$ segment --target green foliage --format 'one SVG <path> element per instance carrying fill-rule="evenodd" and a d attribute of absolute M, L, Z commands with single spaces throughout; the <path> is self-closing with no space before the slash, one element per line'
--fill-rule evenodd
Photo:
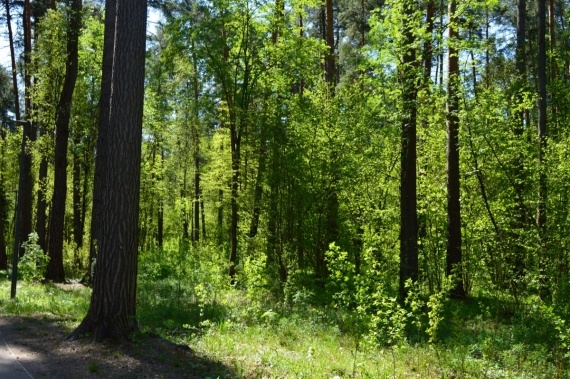
<path fill-rule="evenodd" d="M 18 268 L 19 273 L 24 281 L 38 281 L 43 279 L 49 262 L 50 257 L 44 253 L 38 244 L 38 236 L 35 232 L 30 234 L 28 240 L 22 244 L 25 251 L 24 255 L 20 260 Z"/>

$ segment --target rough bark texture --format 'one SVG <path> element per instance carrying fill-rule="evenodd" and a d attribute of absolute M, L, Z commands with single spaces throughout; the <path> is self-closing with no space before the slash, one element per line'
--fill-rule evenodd
<path fill-rule="evenodd" d="M 111 93 L 108 111 L 103 122 L 107 122 L 106 132 L 107 158 L 102 162 L 106 165 L 97 168 L 100 175 L 97 179 L 103 181 L 98 188 L 101 192 L 99 196 L 100 203 L 93 205 L 99 207 L 98 252 L 94 273 L 92 297 L 88 313 L 71 337 L 89 334 L 99 341 L 108 339 L 121 340 L 129 337 L 137 328 L 136 317 L 136 294 L 138 227 L 140 184 L 141 139 L 144 90 L 145 35 L 147 6 L 145 0 L 108 0 L 106 6 L 108 18 L 110 8 L 115 6 L 113 39 L 105 39 L 105 53 L 112 52 L 112 75 L 109 88 L 102 87 L 102 93 Z M 106 105 L 102 103 L 102 112 Z"/>
<path fill-rule="evenodd" d="M 69 136 L 69 127 L 71 111 L 72 99 L 78 72 L 78 43 L 82 20 L 82 0 L 72 0 L 69 16 L 70 20 L 67 35 L 67 57 L 66 72 L 62 90 L 56 112 L 55 162 L 54 167 L 54 187 L 52 199 L 52 208 L 50 214 L 48 246 L 48 254 L 50 258 L 46 274 L 46 279 L 56 282 L 63 282 L 65 278 L 63 263 L 63 241 L 66 199 L 67 195 L 67 152 Z"/>
<path fill-rule="evenodd" d="M 458 38 L 456 8 L 456 0 L 450 0 L 448 12 L 450 18 L 449 31 L 448 72 L 446 117 L 447 121 L 447 200 L 448 206 L 447 229 L 447 240 L 446 275 L 455 274 L 455 280 L 451 295 L 457 298 L 465 298 L 465 291 L 463 286 L 462 263 L 462 248 L 460 202 L 459 141 L 459 119 L 458 115 L 459 107 L 458 87 L 460 78 L 459 73 L 458 51 L 455 46 Z"/>
<path fill-rule="evenodd" d="M 417 108 L 416 104 L 417 96 L 416 76 L 418 63 L 416 59 L 415 40 L 411 19 L 414 13 L 414 2 L 406 1 L 403 5 L 405 14 L 403 28 L 404 42 L 402 63 L 399 69 L 401 82 L 403 111 L 401 124 L 400 187 L 400 269 L 399 283 L 400 295 L 403 299 L 406 295 L 405 282 L 409 279 L 417 282 L 418 274 L 418 256 L 417 241 L 418 231 L 417 210 L 416 149 L 417 127 Z"/>

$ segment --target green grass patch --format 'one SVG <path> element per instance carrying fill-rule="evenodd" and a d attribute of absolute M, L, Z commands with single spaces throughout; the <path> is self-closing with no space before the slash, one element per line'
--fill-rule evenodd
<path fill-rule="evenodd" d="M 514 309 L 510 303 L 487 297 L 473 298 L 466 302 L 448 302 L 440 316 L 442 320 L 437 342 L 430 344 L 427 339 L 410 337 L 390 346 L 374 344 L 362 328 L 354 327 L 354 313 L 328 306 L 300 303 L 286 306 L 266 296 L 267 302 L 259 301 L 265 296 L 253 296 L 244 289 L 227 288 L 209 289 L 199 285 L 183 287 L 178 280 L 141 280 L 139 284 L 138 317 L 142 331 L 156 333 L 170 340 L 190 346 L 197 354 L 225 364 L 241 377 L 252 378 L 335 378 L 569 378 L 568 352 L 563 343 L 568 331 L 552 311 L 537 299 L 529 298 Z M 52 284 L 19 283 L 17 299 L 8 299 L 10 285 L 9 281 L 1 281 L 0 312 L 5 315 L 29 316 L 54 315 L 73 327 L 86 315 L 91 291 L 86 288 L 63 289 Z M 89 370 L 96 373 L 99 367 L 89 365 Z M 156 360 L 166 359 L 157 352 Z"/>

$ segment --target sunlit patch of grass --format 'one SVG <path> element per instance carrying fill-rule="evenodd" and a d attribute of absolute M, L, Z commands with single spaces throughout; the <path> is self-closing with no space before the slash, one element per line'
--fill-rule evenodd
<path fill-rule="evenodd" d="M 21 316 L 25 315 L 44 314 L 54 315 L 64 320 L 71 322 L 78 322 L 86 314 L 88 307 L 90 298 L 91 290 L 83 287 L 74 288 L 73 290 L 65 290 L 50 284 L 28 283 L 22 282 L 18 283 L 17 290 L 17 295 L 15 299 L 9 299 L 10 289 L 10 282 L 6 281 L 0 281 L 0 292 L 6 295 L 0 298 L 0 313 L 8 315 L 14 315 Z"/>

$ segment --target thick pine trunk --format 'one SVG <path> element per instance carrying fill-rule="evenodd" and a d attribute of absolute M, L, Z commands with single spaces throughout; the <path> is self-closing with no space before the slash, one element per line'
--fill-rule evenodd
<path fill-rule="evenodd" d="M 96 187 L 100 192 L 97 199 L 101 202 L 93 205 L 98 207 L 99 223 L 97 234 L 98 250 L 93 281 L 93 290 L 88 313 L 71 337 L 89 334 L 99 341 L 108 339 L 123 340 L 137 330 L 136 313 L 136 293 L 140 183 L 141 142 L 144 87 L 146 12 L 146 0 L 108 0 L 106 4 L 107 18 L 116 5 L 116 12 L 111 20 L 107 19 L 106 25 L 115 25 L 110 39 L 107 29 L 105 35 L 105 59 L 111 57 L 112 79 L 102 83 L 110 88 L 102 87 L 102 94 L 111 92 L 110 104 L 100 104 L 105 116 L 101 121 L 106 124 L 106 147 L 107 159 L 96 161 L 96 170 L 100 176 L 96 179 L 103 181 Z"/>
<path fill-rule="evenodd" d="M 447 244 L 446 267 L 446 275 L 455 275 L 454 282 L 451 293 L 452 297 L 462 298 L 466 296 L 463 284 L 462 249 L 460 200 L 459 134 L 459 98 L 458 94 L 460 77 L 459 72 L 458 52 L 455 44 L 458 40 L 456 6 L 456 0 L 450 0 L 448 13 L 450 18 L 449 31 L 448 72 L 447 95 L 447 108 L 446 112 L 447 124 L 447 213 Z"/>

